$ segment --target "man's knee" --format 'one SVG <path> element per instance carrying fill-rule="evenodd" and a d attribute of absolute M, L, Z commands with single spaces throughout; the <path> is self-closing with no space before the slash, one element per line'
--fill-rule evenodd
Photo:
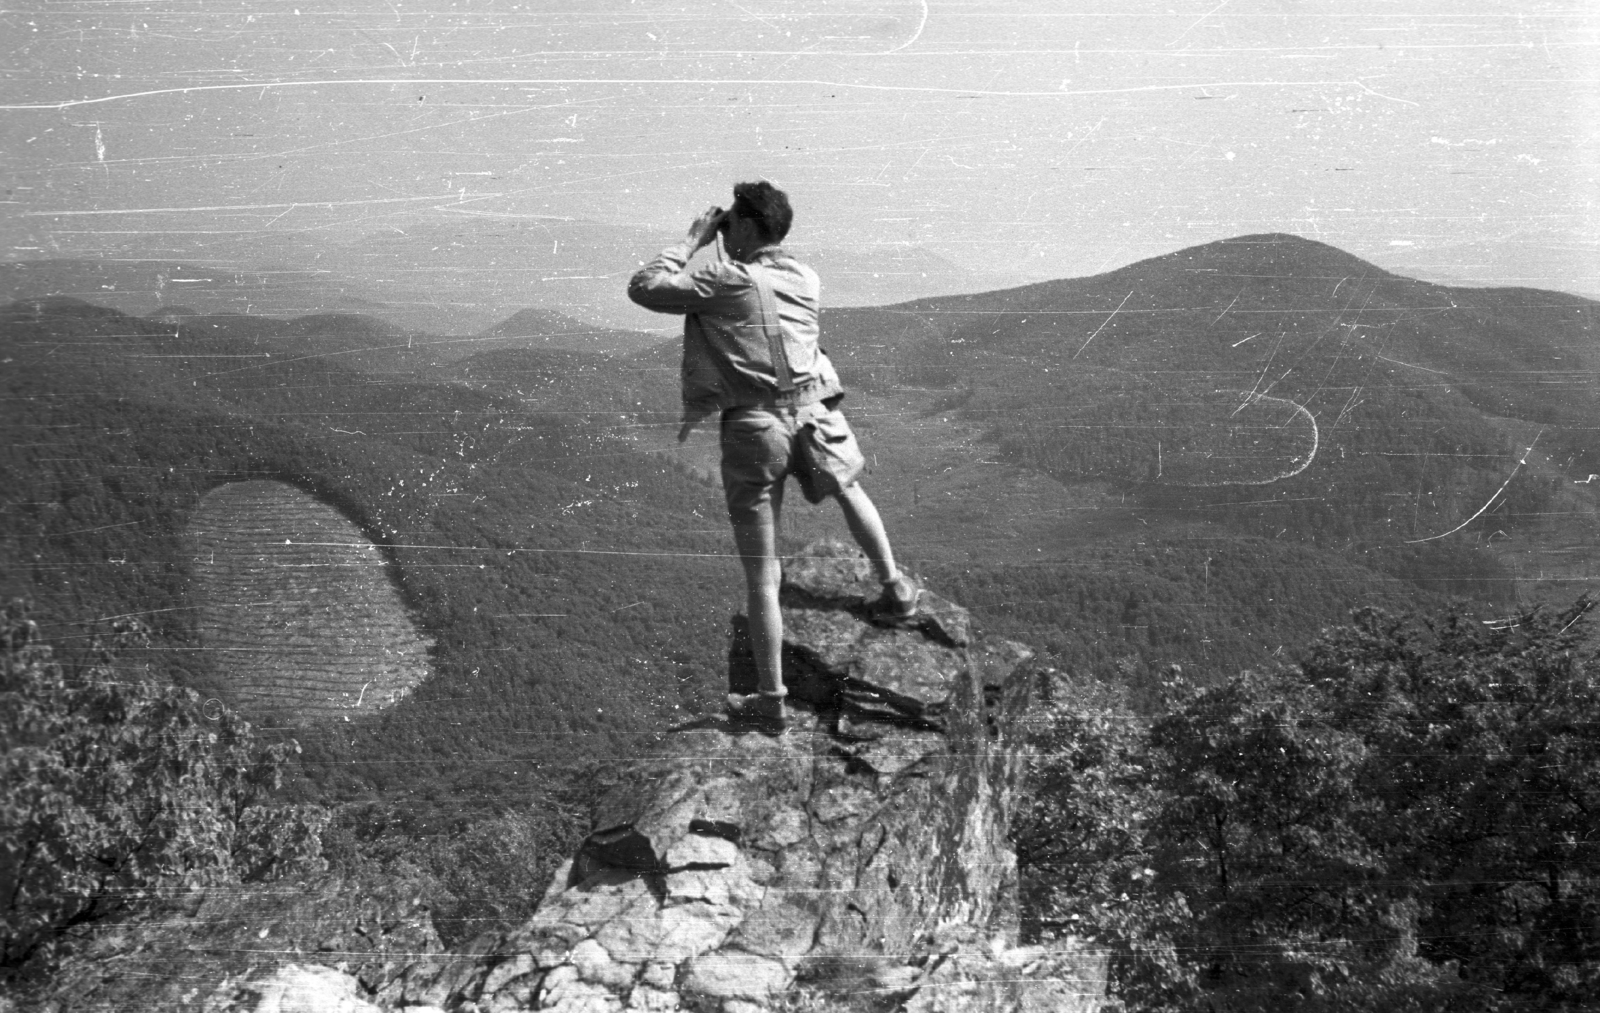
<path fill-rule="evenodd" d="M 748 560 L 745 568 L 747 588 L 752 595 L 765 596 L 775 596 L 781 583 L 781 562 L 774 557 L 757 560 Z"/>
<path fill-rule="evenodd" d="M 728 504 L 727 515 L 737 542 L 743 552 L 745 546 L 758 545 L 766 538 L 775 538 L 776 523 L 771 498 L 763 498 L 736 502 L 731 500 Z"/>
<path fill-rule="evenodd" d="M 781 581 L 782 571 L 781 562 L 774 552 L 758 552 L 747 546 L 741 552 L 740 560 L 745 578 L 748 593 L 753 598 L 776 597 Z"/>

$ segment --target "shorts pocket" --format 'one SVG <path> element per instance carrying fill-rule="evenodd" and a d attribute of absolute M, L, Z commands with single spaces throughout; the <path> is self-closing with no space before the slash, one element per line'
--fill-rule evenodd
<path fill-rule="evenodd" d="M 797 476 L 806 499 L 813 503 L 837 494 L 858 479 L 864 468 L 864 458 L 851 429 L 841 412 L 830 412 L 807 424 L 800 434 L 799 447 L 800 468 Z"/>

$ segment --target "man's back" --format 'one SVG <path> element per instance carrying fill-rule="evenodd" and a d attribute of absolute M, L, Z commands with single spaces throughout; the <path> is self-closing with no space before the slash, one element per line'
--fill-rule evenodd
<path fill-rule="evenodd" d="M 685 404 L 711 410 L 766 403 L 791 396 L 783 384 L 764 322 L 777 323 L 790 386 L 802 401 L 818 401 L 842 392 L 835 373 L 819 346 L 820 282 L 815 272 L 774 245 L 760 249 L 746 262 L 719 259 L 688 272 L 689 247 L 682 243 L 663 252 L 633 275 L 628 291 L 632 301 L 653 311 L 685 314 L 683 393 Z M 762 282 L 771 294 L 771 312 L 763 312 Z"/>

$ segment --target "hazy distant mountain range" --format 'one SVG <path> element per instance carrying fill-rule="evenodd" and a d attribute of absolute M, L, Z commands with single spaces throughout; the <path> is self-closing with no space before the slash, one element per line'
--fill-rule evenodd
<path fill-rule="evenodd" d="M 673 322 L 634 307 L 625 297 L 625 282 L 638 264 L 682 237 L 678 234 L 556 219 L 489 219 L 464 215 L 458 225 L 366 230 L 338 236 L 263 235 L 246 258 L 230 255 L 198 264 L 160 261 L 61 259 L 0 262 L 0 300 L 64 295 L 144 316 L 177 306 L 205 315 L 242 314 L 287 317 L 335 313 L 367 314 L 400 329 L 443 335 L 477 335 L 525 309 L 564 314 L 610 330 L 661 330 Z M 1027 278 L 969 271 L 922 247 L 906 244 L 875 248 L 814 248 L 801 243 L 792 248 L 821 272 L 827 306 L 870 305 L 1018 284 Z M 602 339 L 603 350 L 618 350 Z"/>
<path fill-rule="evenodd" d="M 1406 275 L 1441 284 L 1482 286 L 1485 279 L 1494 279 L 1497 285 L 1564 290 L 1590 298 L 1600 298 L 1600 246 L 1575 232 L 1554 235 L 1529 233 L 1495 237 L 1477 242 L 1434 247 L 1393 247 L 1386 261 L 1390 269 Z"/>
<path fill-rule="evenodd" d="M 852 391 L 846 403 L 869 457 L 868 482 L 905 560 L 992 631 L 1031 641 L 1062 666 L 1147 688 L 1164 664 L 1179 663 L 1202 679 L 1282 655 L 1359 603 L 1402 609 L 1462 595 L 1486 618 L 1579 593 L 1600 564 L 1599 303 L 1551 291 L 1447 288 L 1397 276 L 1322 243 L 1267 234 L 1199 246 L 1093 277 L 824 313 L 824 341 Z M 139 613 L 157 626 L 155 670 L 228 698 L 200 643 L 183 546 L 188 519 L 207 490 L 241 477 L 285 480 L 336 506 L 381 546 L 431 651 L 434 675 L 397 706 L 316 741 L 310 751 L 326 792 L 491 776 L 492 765 L 597 755 L 715 702 L 725 671 L 725 633 L 742 597 L 716 479 L 712 434 L 676 446 L 676 343 L 658 334 L 596 326 L 586 311 L 524 310 L 442 333 L 401 325 L 358 303 L 330 313 L 317 272 L 244 275 L 82 264 L 6 268 L 13 293 L 57 271 L 80 280 L 74 298 L 22 299 L 0 310 L 8 442 L 0 472 L 7 538 L 1 592 L 32 595 L 49 624 Z M 787 509 L 786 545 L 842 531 L 836 511 Z"/>

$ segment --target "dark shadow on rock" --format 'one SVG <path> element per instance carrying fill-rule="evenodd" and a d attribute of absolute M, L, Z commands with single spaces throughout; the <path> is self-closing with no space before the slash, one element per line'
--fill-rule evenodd
<path fill-rule="evenodd" d="M 574 883 L 589 878 L 584 873 L 607 869 L 625 870 L 630 873 L 647 874 L 659 871 L 659 860 L 649 838 L 639 833 L 631 824 L 593 831 L 585 841 L 573 868 Z"/>
<path fill-rule="evenodd" d="M 839 706 L 838 694 L 841 687 L 838 680 L 821 671 L 807 653 L 785 637 L 782 656 L 784 683 L 792 698 L 812 705 L 820 710 L 835 709 Z M 728 674 L 728 693 L 751 694 L 758 692 L 759 683 L 749 636 L 748 617 L 736 615 L 731 617 L 729 645 L 727 656 Z"/>
<path fill-rule="evenodd" d="M 745 615 L 734 615 L 731 619 L 731 626 L 727 658 L 729 693 L 750 694 L 758 691 L 758 676 L 749 635 L 749 621 Z"/>
<path fill-rule="evenodd" d="M 938 732 L 943 730 L 939 723 L 907 714 L 884 703 L 881 698 L 865 693 L 845 693 L 837 712 L 833 716 L 832 731 L 837 738 L 849 741 L 869 740 L 883 737 L 897 729 Z"/>
<path fill-rule="evenodd" d="M 691 819 L 688 830 L 692 833 L 720 838 L 736 845 L 740 844 L 743 835 L 741 827 L 735 822 L 724 820 Z"/>
<path fill-rule="evenodd" d="M 718 713 L 699 716 L 668 727 L 666 731 L 668 735 L 703 729 L 713 729 L 722 730 L 726 729 L 728 722 L 726 715 Z"/>
<path fill-rule="evenodd" d="M 798 609 L 840 609 L 865 622 L 872 622 L 871 605 L 883 593 L 871 565 L 860 552 L 837 541 L 828 540 L 813 543 L 783 561 L 783 584 L 780 594 L 784 607 Z M 971 641 L 970 620 L 966 610 L 934 593 L 920 577 L 907 571 L 907 576 L 923 590 L 917 614 L 910 618 L 882 624 L 890 628 L 913 630 L 950 647 L 964 647 Z"/>

